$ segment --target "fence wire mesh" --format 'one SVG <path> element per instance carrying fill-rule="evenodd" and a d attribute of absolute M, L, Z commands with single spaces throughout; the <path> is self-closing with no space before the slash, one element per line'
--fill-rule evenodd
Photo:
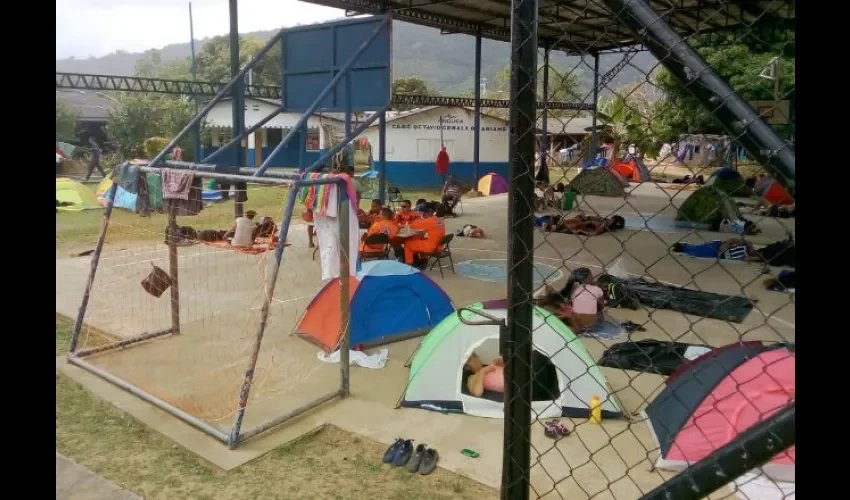
<path fill-rule="evenodd" d="M 512 0 L 511 166 L 508 316 L 500 341 L 505 364 L 505 432 L 502 498 L 726 498 L 794 498 L 794 449 L 795 353 L 794 2 L 783 1 L 648 2 L 644 0 L 611 0 L 545 4 L 536 0 Z M 536 110 L 535 101 L 555 97 L 595 104 L 597 113 Z M 540 262 L 559 270 L 536 278 Z M 536 51 L 537 43 L 561 49 Z"/>

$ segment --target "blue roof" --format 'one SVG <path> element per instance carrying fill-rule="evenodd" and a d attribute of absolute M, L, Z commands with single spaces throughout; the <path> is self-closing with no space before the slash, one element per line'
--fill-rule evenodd
<path fill-rule="evenodd" d="M 375 277 L 380 276 L 402 276 L 415 274 L 419 273 L 419 270 L 403 263 L 393 260 L 375 260 L 362 263 L 360 271 L 357 274 L 357 279 L 361 281 L 364 277 L 371 276 Z"/>

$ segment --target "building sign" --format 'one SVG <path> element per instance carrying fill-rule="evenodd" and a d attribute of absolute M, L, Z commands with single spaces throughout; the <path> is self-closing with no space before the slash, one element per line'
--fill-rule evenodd
<path fill-rule="evenodd" d="M 441 126 L 439 118 L 435 124 L 401 124 L 393 123 L 391 127 L 393 129 L 405 130 L 428 131 L 434 130 L 437 131 L 441 129 L 445 131 L 475 131 L 474 125 L 466 125 L 461 118 L 451 115 L 443 115 Z M 507 132 L 508 128 L 506 125 L 497 127 L 489 126 L 481 126 L 481 132 Z"/>

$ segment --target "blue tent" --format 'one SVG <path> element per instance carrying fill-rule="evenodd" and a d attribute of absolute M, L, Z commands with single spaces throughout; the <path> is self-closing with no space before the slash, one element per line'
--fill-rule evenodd
<path fill-rule="evenodd" d="M 423 335 L 449 315 L 454 313 L 454 309 L 447 295 L 435 282 L 415 268 L 396 261 L 382 260 L 363 263 L 356 277 L 350 278 L 351 307 L 350 326 L 351 347 L 365 347 L 388 343 L 419 335 Z M 339 280 L 335 279 L 328 283 L 311 302 L 296 329 L 297 334 L 331 351 L 337 348 L 340 336 L 340 293 Z"/>

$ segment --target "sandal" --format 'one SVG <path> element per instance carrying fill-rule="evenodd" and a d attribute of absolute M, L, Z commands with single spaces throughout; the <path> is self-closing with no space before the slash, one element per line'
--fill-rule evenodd
<path fill-rule="evenodd" d="M 564 426 L 560 421 L 551 421 L 550 424 L 555 430 L 558 435 L 562 437 L 566 437 L 566 436 L 570 435 L 571 431 Z"/>

